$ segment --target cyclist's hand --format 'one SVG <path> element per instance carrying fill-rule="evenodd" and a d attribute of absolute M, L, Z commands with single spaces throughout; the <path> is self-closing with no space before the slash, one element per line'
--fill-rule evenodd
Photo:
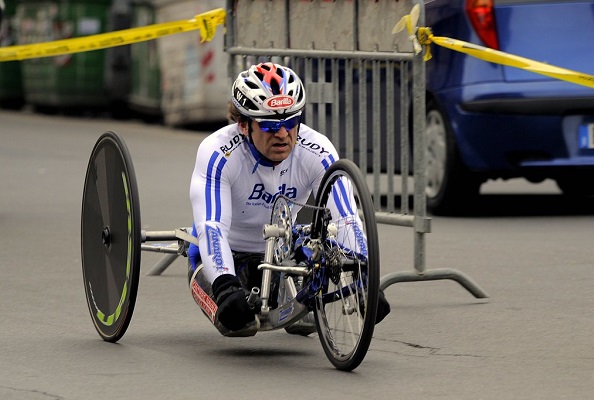
<path fill-rule="evenodd" d="M 212 284 L 213 292 L 218 308 L 216 314 L 216 318 L 228 329 L 234 331 L 239 330 L 254 319 L 254 309 L 249 306 L 246 297 L 245 292 L 241 286 L 238 279 L 234 275 L 226 274 L 218 277 Z"/>

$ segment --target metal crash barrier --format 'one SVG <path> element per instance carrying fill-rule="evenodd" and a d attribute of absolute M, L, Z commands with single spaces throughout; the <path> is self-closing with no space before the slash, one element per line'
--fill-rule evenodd
<path fill-rule="evenodd" d="M 424 3 L 420 1 L 366 0 L 310 1 L 227 0 L 226 51 L 230 56 L 229 75 L 233 80 L 241 70 L 256 62 L 273 60 L 291 66 L 303 79 L 308 97 L 305 113 L 305 123 L 327 135 L 338 149 L 340 156 L 355 161 L 363 171 L 367 171 L 378 222 L 414 228 L 414 270 L 388 274 L 381 278 L 382 290 L 397 282 L 448 279 L 457 281 L 477 298 L 489 297 L 480 287 L 462 272 L 452 269 L 426 269 L 426 235 L 431 229 L 431 220 L 427 217 L 425 194 L 425 68 L 422 54 L 416 55 L 407 33 L 392 35 L 392 27 L 404 16 L 410 13 L 415 3 L 420 5 L 419 25 L 424 27 Z M 400 180 L 400 204 L 397 204 L 396 183 Z M 397 179 L 410 176 L 412 166 L 413 186 L 411 192 L 408 179 Z M 408 197 L 413 193 L 414 209 L 412 213 Z M 408 129 L 412 120 L 413 133 Z"/>
<path fill-rule="evenodd" d="M 377 221 L 381 223 L 414 228 L 414 270 L 391 273 L 382 277 L 380 283 L 382 290 L 397 282 L 450 279 L 457 282 L 478 298 L 488 297 L 484 290 L 460 271 L 448 268 L 426 269 L 426 234 L 431 232 L 431 219 L 427 216 L 425 190 L 425 67 L 422 54 L 416 54 L 408 33 L 392 34 L 393 25 L 410 12 L 414 5 L 420 4 L 419 26 L 424 25 L 424 3 L 418 0 L 342 0 L 338 1 L 318 0 L 299 1 L 281 0 L 227 0 L 225 50 L 229 55 L 229 77 L 234 80 L 238 73 L 255 63 L 271 60 L 289 66 L 297 72 L 304 82 L 308 98 L 304 116 L 305 123 L 328 136 L 343 158 L 352 159 L 368 176 L 368 183 L 373 196 Z M 168 255 L 148 274 L 159 275 L 174 259 L 175 255 Z M 408 201 L 412 193 L 414 208 Z M 408 178 L 412 173 L 412 191 Z"/>

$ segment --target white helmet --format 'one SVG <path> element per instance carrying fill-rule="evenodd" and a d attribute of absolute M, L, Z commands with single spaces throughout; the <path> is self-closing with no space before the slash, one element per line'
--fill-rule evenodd
<path fill-rule="evenodd" d="M 278 64 L 267 62 L 252 66 L 247 70 L 240 73 L 233 84 L 231 99 L 240 113 L 251 118 L 263 118 L 284 119 L 301 111 L 305 105 L 305 89 L 300 79 L 294 71 Z"/>

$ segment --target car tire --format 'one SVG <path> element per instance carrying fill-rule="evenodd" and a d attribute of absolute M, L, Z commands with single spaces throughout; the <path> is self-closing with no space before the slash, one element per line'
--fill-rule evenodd
<path fill-rule="evenodd" d="M 476 203 L 482 181 L 475 175 L 471 173 L 461 160 L 453 132 L 446 116 L 433 100 L 427 103 L 426 112 L 425 142 L 426 154 L 426 195 L 428 211 L 435 215 L 461 215 L 469 213 L 470 207 Z"/>

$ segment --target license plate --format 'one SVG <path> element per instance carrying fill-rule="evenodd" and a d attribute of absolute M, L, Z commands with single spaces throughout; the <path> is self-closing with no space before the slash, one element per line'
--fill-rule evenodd
<path fill-rule="evenodd" d="M 594 123 L 584 125 L 580 125 L 579 134 L 579 149 L 594 149 Z"/>

